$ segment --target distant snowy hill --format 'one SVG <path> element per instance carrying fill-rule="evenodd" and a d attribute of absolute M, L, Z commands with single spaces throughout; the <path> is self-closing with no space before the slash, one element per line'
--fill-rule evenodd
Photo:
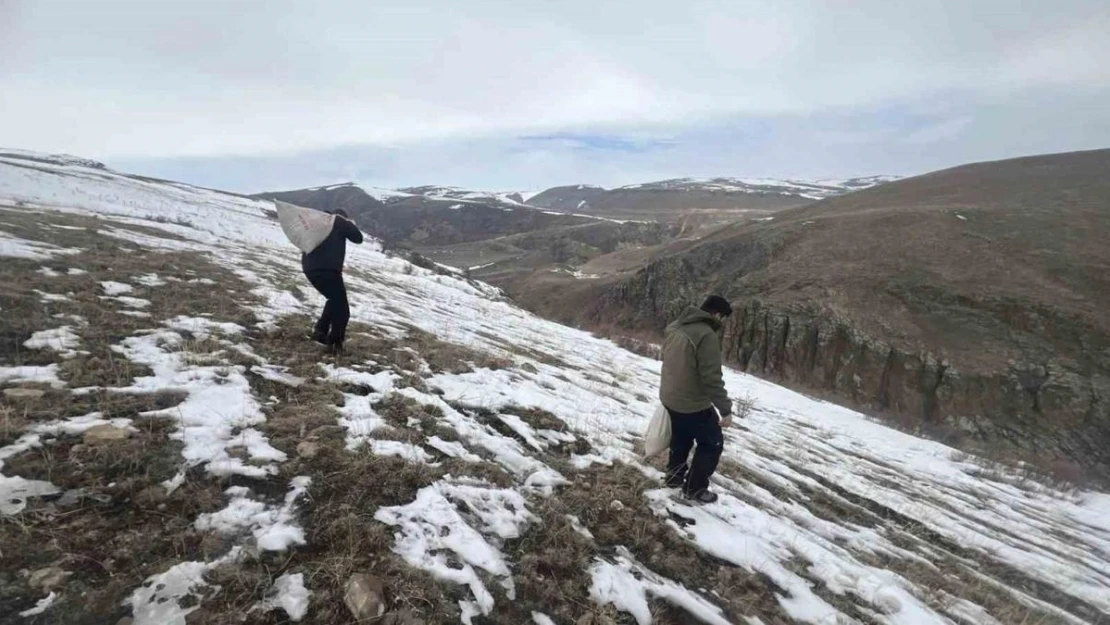
<path fill-rule="evenodd" d="M 588 185 L 563 186 L 549 189 L 529 199 L 529 204 L 552 210 L 626 219 L 676 220 L 686 218 L 693 210 L 718 213 L 717 223 L 739 219 L 738 212 L 767 212 L 789 208 L 864 189 L 897 179 L 897 176 L 873 176 L 846 179 L 831 179 L 815 181 L 725 177 L 711 178 L 681 178 L 631 185 L 610 189 Z"/>

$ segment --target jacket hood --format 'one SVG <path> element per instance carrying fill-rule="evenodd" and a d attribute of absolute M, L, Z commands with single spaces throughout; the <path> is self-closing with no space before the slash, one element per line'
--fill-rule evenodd
<path fill-rule="evenodd" d="M 707 323 L 715 332 L 722 328 L 722 324 L 717 318 L 695 306 L 689 306 L 678 320 L 679 325 L 688 325 L 698 323 Z"/>

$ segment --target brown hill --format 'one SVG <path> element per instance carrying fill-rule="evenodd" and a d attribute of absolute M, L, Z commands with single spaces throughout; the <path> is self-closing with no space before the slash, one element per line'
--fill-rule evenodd
<path fill-rule="evenodd" d="M 379 198 L 358 186 L 348 185 L 259 194 L 258 198 L 277 199 L 320 210 L 344 209 L 365 229 L 388 244 L 410 246 L 440 246 L 484 240 L 489 238 L 562 226 L 596 223 L 592 218 L 551 213 L 522 206 L 514 206 L 495 201 L 470 201 L 451 198 L 440 199 L 411 194 L 397 193 Z"/>
<path fill-rule="evenodd" d="M 561 212 L 593 215 L 617 219 L 661 221 L 684 221 L 698 226 L 729 223 L 752 213 L 768 213 L 812 203 L 817 200 L 840 195 L 885 183 L 897 178 L 890 176 L 871 177 L 815 182 L 788 180 L 730 178 L 725 177 L 702 179 L 682 178 L 645 183 L 610 189 L 587 185 L 554 187 L 530 198 L 530 205 Z"/>
<path fill-rule="evenodd" d="M 595 326 L 617 323 L 627 328 L 657 332 L 685 303 L 711 291 L 724 292 L 738 309 L 726 334 L 727 355 L 740 368 L 816 389 L 930 429 L 953 442 L 1010 449 L 1081 464 L 1107 475 L 1110 453 L 1110 293 L 1110 149 L 965 165 L 776 213 L 773 220 L 728 226 L 692 244 L 684 242 L 625 279 L 578 286 L 553 315 Z"/>

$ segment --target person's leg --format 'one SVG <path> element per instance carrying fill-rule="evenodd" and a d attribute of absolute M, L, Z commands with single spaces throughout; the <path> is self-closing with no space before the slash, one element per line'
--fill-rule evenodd
<path fill-rule="evenodd" d="M 331 281 L 326 273 L 314 273 L 306 276 L 314 288 L 326 298 L 326 301 L 321 314 L 314 326 L 313 339 L 318 342 L 326 344 L 332 323 L 334 312 L 334 306 L 332 301 L 333 293 Z"/>
<path fill-rule="evenodd" d="M 667 471 L 666 486 L 673 488 L 682 486 L 686 480 L 688 468 L 687 463 L 690 452 L 694 444 L 694 434 L 695 430 L 690 427 L 690 422 L 687 415 L 672 412 L 668 409 L 668 414 L 671 421 L 672 433 L 668 466 Z"/>
<path fill-rule="evenodd" d="M 693 417 L 692 422 L 695 426 L 693 435 L 697 444 L 687 480 L 686 487 L 687 492 L 695 494 L 708 489 L 710 478 L 717 468 L 723 449 L 723 435 L 717 414 L 712 408 Z"/>
<path fill-rule="evenodd" d="M 334 295 L 328 302 L 332 305 L 331 328 L 328 338 L 328 343 L 340 349 L 345 339 L 345 334 L 350 316 L 350 309 L 344 282 L 341 274 L 337 273 L 334 279 L 333 291 Z"/>

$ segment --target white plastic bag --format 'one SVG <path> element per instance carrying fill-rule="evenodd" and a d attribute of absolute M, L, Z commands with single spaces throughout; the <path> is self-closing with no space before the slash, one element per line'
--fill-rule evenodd
<path fill-rule="evenodd" d="M 644 433 L 644 460 L 649 460 L 669 449 L 672 435 L 670 414 L 661 403 L 657 408 Z"/>
<path fill-rule="evenodd" d="M 330 214 L 274 200 L 279 221 L 285 234 L 291 242 L 303 252 L 307 254 L 316 249 L 330 234 L 334 224 L 335 216 Z"/>

